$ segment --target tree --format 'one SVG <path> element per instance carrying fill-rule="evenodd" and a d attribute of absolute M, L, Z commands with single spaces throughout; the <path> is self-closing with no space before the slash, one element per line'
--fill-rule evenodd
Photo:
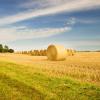
<path fill-rule="evenodd" d="M 1 43 L 0 46 L 0 52 L 3 52 L 3 47 Z"/>
<path fill-rule="evenodd" d="M 4 48 L 2 44 L 0 44 L 0 53 L 4 53 L 2 52 L 7 53 L 5 52 L 13 53 L 15 51 L 12 49 L 8 49 L 10 48 L 6 45 L 5 44 Z"/>
<path fill-rule="evenodd" d="M 8 52 L 9 51 L 9 47 L 6 45 L 5 45 L 3 50 L 4 52 Z"/>
<path fill-rule="evenodd" d="M 8 52 L 10 53 L 14 53 L 14 50 L 13 49 L 9 49 Z"/>

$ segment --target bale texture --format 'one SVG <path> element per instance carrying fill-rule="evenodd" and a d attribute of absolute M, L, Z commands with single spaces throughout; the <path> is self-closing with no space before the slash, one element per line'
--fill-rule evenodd
<path fill-rule="evenodd" d="M 50 45 L 47 49 L 47 56 L 49 60 L 57 60 L 55 61 L 60 60 L 65 60 L 66 58 L 66 50 L 63 46 L 59 45 Z"/>

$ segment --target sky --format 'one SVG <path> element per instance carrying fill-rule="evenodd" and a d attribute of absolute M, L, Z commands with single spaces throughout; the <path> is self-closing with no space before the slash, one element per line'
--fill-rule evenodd
<path fill-rule="evenodd" d="M 0 44 L 5 44 L 9 46 L 11 48 L 15 49 L 16 51 L 21 50 L 41 49 L 47 48 L 49 44 L 57 44 L 65 46 L 67 48 L 72 48 L 78 50 L 100 50 L 100 0 L 0 0 Z"/>

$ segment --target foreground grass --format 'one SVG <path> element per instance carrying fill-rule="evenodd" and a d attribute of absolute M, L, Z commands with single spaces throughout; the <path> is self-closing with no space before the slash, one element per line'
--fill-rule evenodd
<path fill-rule="evenodd" d="M 70 78 L 65 75 L 61 77 L 59 77 L 55 75 L 54 76 L 52 75 L 47 74 L 40 69 L 39 65 L 35 65 L 35 64 L 32 66 L 17 64 L 7 62 L 3 61 L 0 61 L 0 100 L 100 100 L 100 90 L 99 86 L 96 86 L 89 83 L 82 83 L 80 82 Z"/>

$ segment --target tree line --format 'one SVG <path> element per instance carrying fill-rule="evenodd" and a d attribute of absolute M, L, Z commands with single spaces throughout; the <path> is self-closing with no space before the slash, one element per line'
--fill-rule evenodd
<path fill-rule="evenodd" d="M 26 54 L 34 56 L 46 56 L 46 54 L 47 50 L 45 49 L 41 50 L 33 50 L 27 51 L 23 51 L 15 52 L 18 54 Z"/>
<path fill-rule="evenodd" d="M 36 50 L 24 51 L 19 51 L 15 53 L 17 54 L 25 54 L 35 56 L 47 56 L 47 49 L 44 49 L 40 50 Z M 72 49 L 66 49 L 66 55 L 69 56 L 74 56 L 76 52 L 76 50 Z"/>
<path fill-rule="evenodd" d="M 4 45 L 0 44 L 0 53 L 13 53 L 14 51 L 14 50 L 10 48 L 6 45 L 2 46 Z"/>

